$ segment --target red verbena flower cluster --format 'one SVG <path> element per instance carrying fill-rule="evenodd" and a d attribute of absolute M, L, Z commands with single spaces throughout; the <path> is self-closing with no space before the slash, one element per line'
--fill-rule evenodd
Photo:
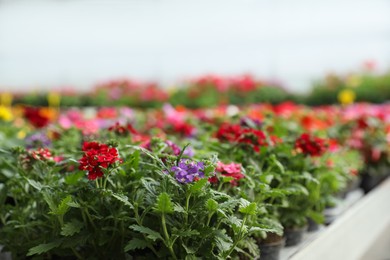
<path fill-rule="evenodd" d="M 24 116 L 34 127 L 38 128 L 42 128 L 49 124 L 50 120 L 44 112 L 44 110 L 40 108 L 36 107 L 25 107 L 23 113 L 24 111 Z"/>
<path fill-rule="evenodd" d="M 40 148 L 36 150 L 33 150 L 29 151 L 29 153 L 32 157 L 33 159 L 43 161 L 54 160 L 54 158 L 51 152 L 48 148 Z"/>
<path fill-rule="evenodd" d="M 321 156 L 326 150 L 326 143 L 325 139 L 317 138 L 319 137 L 312 136 L 307 133 L 303 133 L 295 142 L 295 148 L 300 152 L 301 152 L 306 155 L 315 156 Z"/>
<path fill-rule="evenodd" d="M 245 175 L 241 173 L 241 164 L 234 163 L 226 164 L 225 164 L 219 161 L 217 164 L 216 171 L 225 177 L 230 177 L 234 178 L 229 182 L 234 186 L 238 185 L 237 184 L 237 180 L 238 181 L 246 176 Z M 217 176 L 212 176 L 214 177 L 209 178 L 209 182 L 211 183 L 215 183 L 219 182 Z"/>
<path fill-rule="evenodd" d="M 133 128 L 134 127 L 130 124 L 124 125 L 119 124 L 119 122 L 116 122 L 115 125 L 112 126 L 107 129 L 111 132 L 117 133 L 115 134 L 120 135 L 121 135 L 125 136 L 131 133 L 135 135 L 139 133 Z"/>
<path fill-rule="evenodd" d="M 234 142 L 251 145 L 255 151 L 258 152 L 260 151 L 260 147 L 267 146 L 266 136 L 263 131 L 255 129 L 249 128 L 244 128 L 239 125 L 231 125 L 226 123 L 222 124 L 216 134 L 216 136 L 219 140 L 224 141 Z"/>
<path fill-rule="evenodd" d="M 119 157 L 117 149 L 113 147 L 110 147 L 106 144 L 101 144 L 97 142 L 84 142 L 82 149 L 84 153 L 83 157 L 79 161 L 80 164 L 79 169 L 88 171 L 88 179 L 93 180 L 99 177 L 103 177 L 103 170 L 101 169 L 106 169 L 110 166 L 117 162 L 123 162 Z"/>

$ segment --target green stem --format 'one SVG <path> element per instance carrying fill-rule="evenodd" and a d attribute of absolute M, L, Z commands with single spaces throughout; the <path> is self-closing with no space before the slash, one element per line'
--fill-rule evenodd
<path fill-rule="evenodd" d="M 177 258 L 173 249 L 173 244 L 171 244 L 170 236 L 169 235 L 167 230 L 165 218 L 165 214 L 163 212 L 162 214 L 162 224 L 165 237 L 166 242 L 165 243 L 169 250 L 173 258 L 176 260 Z"/>
<path fill-rule="evenodd" d="M 138 208 L 135 204 L 135 208 L 134 210 L 137 224 L 141 226 L 142 226 L 142 220 L 139 215 L 138 212 Z M 151 246 L 148 246 L 153 252 L 158 258 L 159 256 L 156 249 L 155 249 L 153 245 L 149 245 Z M 147 238 L 145 234 L 143 234 L 144 239 L 147 240 Z M 122 223 L 122 227 L 123 229 L 123 225 Z"/>
<path fill-rule="evenodd" d="M 92 219 L 90 214 L 89 213 L 88 209 L 86 208 L 85 212 L 91 224 L 96 231 L 97 229 Z"/>
<path fill-rule="evenodd" d="M 189 207 L 189 203 L 191 195 L 191 194 L 190 192 L 186 199 L 186 208 L 185 221 L 185 225 L 189 224 L 188 223 Z"/>
<path fill-rule="evenodd" d="M 232 253 L 234 249 L 237 245 L 242 239 L 243 238 L 242 234 L 243 228 L 246 222 L 248 215 L 245 215 L 245 216 L 242 222 L 239 232 L 237 236 L 237 238 L 228 252 L 228 254 L 224 256 L 227 258 L 231 253 Z"/>
<path fill-rule="evenodd" d="M 95 179 L 96 187 L 97 188 L 99 188 L 99 183 L 98 179 Z"/>
<path fill-rule="evenodd" d="M 218 186 L 217 191 L 221 191 L 222 185 L 223 187 L 224 182 L 220 181 L 219 185 Z"/>
<path fill-rule="evenodd" d="M 107 182 L 108 178 L 108 174 L 104 179 L 104 181 L 103 188 L 106 189 Z"/>
<path fill-rule="evenodd" d="M 208 214 L 208 219 L 206 223 L 206 226 L 209 226 L 209 224 L 214 213 L 210 213 L 212 214 Z"/>

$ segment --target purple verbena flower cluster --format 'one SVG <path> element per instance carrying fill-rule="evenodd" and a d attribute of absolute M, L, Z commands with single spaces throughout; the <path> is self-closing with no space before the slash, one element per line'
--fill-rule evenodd
<path fill-rule="evenodd" d="M 51 145 L 51 141 L 50 140 L 45 133 L 41 132 L 37 132 L 39 133 L 35 133 L 27 137 L 26 136 L 25 143 L 26 141 L 26 146 L 28 149 L 35 148 L 47 147 Z"/>
<path fill-rule="evenodd" d="M 177 166 L 175 166 L 171 167 L 171 170 L 175 175 L 176 180 L 181 183 L 189 183 L 197 180 L 198 179 L 205 177 L 204 170 L 204 163 L 202 162 L 196 162 L 186 159 L 181 159 Z"/>

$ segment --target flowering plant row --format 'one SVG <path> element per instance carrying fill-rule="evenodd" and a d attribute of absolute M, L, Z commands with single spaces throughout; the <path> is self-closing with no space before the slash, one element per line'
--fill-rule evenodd
<path fill-rule="evenodd" d="M 192 108 L 214 107 L 229 104 L 242 105 L 266 102 L 273 104 L 278 104 L 290 100 L 308 105 L 345 104 L 350 104 L 355 101 L 364 102 L 383 103 L 390 99 L 390 72 L 379 74 L 370 67 L 360 72 L 341 75 L 330 74 L 314 83 L 308 94 L 294 94 L 284 89 L 281 83 L 261 80 L 249 75 L 230 77 L 215 75 L 207 75 L 193 79 L 184 81 L 175 86 L 168 87 L 151 82 L 142 82 L 125 79 L 108 81 L 98 85 L 86 93 L 80 93 L 69 90 L 60 91 L 61 100 L 51 93 L 47 94 L 29 93 L 14 93 L 14 104 L 27 104 L 37 106 L 46 106 L 47 104 L 60 102 L 63 107 L 80 106 L 129 106 L 141 108 L 160 108 L 164 103 L 168 102 L 174 105 L 181 105 Z"/>
<path fill-rule="evenodd" d="M 310 108 L 289 103 L 279 105 L 223 106 L 213 109 L 190 110 L 166 104 L 160 109 L 142 111 L 126 108 L 73 109 L 61 111 L 56 109 L 24 107 L 5 108 L 0 126 L 0 154 L 0 244 L 16 258 L 29 256 L 53 259 L 63 258 L 146 259 L 166 258 L 179 259 L 225 259 L 229 258 L 252 259 L 262 254 L 260 247 L 276 236 L 282 237 L 290 229 L 307 226 L 309 220 L 324 223 L 324 209 L 335 204 L 338 198 L 360 174 L 385 176 L 389 168 L 390 118 L 390 106 L 362 104 L 348 107 L 332 107 Z"/>

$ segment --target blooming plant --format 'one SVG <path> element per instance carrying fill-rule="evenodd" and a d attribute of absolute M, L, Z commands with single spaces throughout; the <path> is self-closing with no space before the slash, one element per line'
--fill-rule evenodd
<path fill-rule="evenodd" d="M 340 107 L 310 108 L 289 103 L 275 106 L 265 104 L 241 107 L 223 106 L 212 109 L 193 110 L 165 105 L 163 109 L 141 110 L 111 108 L 61 111 L 56 122 L 50 111 L 37 109 L 26 114 L 15 112 L 15 120 L 0 121 L 0 244 L 16 259 L 34 258 L 63 259 L 254 259 L 260 256 L 259 245 L 276 236 L 282 236 L 287 229 L 305 226 L 308 218 L 320 223 L 324 221 L 324 208 L 334 204 L 363 166 L 378 169 L 388 166 L 389 118 L 383 111 L 390 111 L 388 106 L 355 108 Z M 112 99 L 122 103 L 121 93 L 129 89 L 153 103 L 154 87 L 147 87 L 149 95 L 144 96 L 137 92 L 135 82 L 112 82 L 113 90 L 104 88 L 101 93 L 109 93 Z M 218 84 L 218 91 L 228 88 L 235 93 L 258 90 L 257 84 L 248 77 L 226 84 L 218 79 L 213 84 Z M 331 113 L 333 120 L 326 119 Z"/>

